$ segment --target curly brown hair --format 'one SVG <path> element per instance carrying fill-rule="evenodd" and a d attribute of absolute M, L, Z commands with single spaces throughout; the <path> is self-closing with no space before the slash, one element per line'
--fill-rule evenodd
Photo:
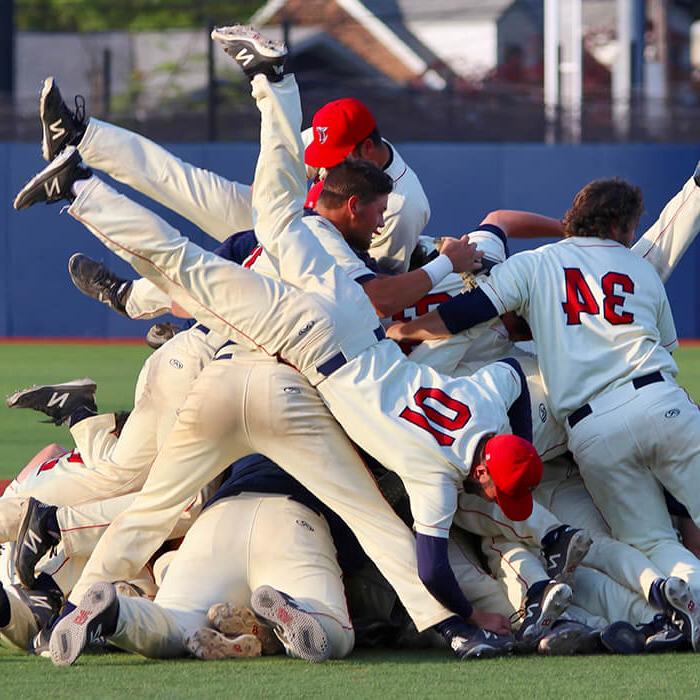
<path fill-rule="evenodd" d="M 572 206 L 563 217 L 564 236 L 596 237 L 606 239 L 613 239 L 635 226 L 643 210 L 643 201 L 641 189 L 619 178 L 593 180 L 576 194 Z"/>

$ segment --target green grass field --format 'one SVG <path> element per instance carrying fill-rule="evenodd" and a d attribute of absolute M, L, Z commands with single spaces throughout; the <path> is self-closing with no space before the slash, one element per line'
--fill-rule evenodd
<path fill-rule="evenodd" d="M 316 666 L 282 657 L 205 663 L 194 660 L 157 662 L 119 653 L 85 656 L 71 669 L 56 669 L 47 660 L 0 651 L 0 698 L 227 698 L 312 698 L 381 697 L 385 699 L 475 697 L 598 698 L 697 697 L 700 687 L 697 657 L 690 653 L 665 656 L 614 657 L 610 656 L 559 658 L 529 657 L 459 663 L 446 652 L 411 652 L 357 651 L 350 659 Z M 5 395 L 23 386 L 89 376 L 98 382 L 98 402 L 101 410 L 129 409 L 138 369 L 149 351 L 146 347 L 114 345 L 0 344 L 0 392 Z M 1 406 L 2 459 L 0 477 L 11 478 L 37 450 L 49 442 L 71 444 L 67 430 L 40 423 L 36 413 L 7 409 Z M 683 348 L 675 354 L 681 368 L 680 381 L 697 401 L 700 396 L 700 348 Z"/>

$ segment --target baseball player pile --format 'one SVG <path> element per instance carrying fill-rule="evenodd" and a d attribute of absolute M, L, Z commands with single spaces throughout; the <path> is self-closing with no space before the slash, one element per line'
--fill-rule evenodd
<path fill-rule="evenodd" d="M 695 172 L 638 242 L 632 245 L 642 209 L 641 191 L 620 179 L 597 180 L 582 188 L 562 221 L 521 211 L 491 211 L 468 236 L 435 240 L 421 236 L 431 213 L 418 177 L 380 134 L 372 114 L 355 98 L 336 100 L 321 108 L 303 133 L 298 85 L 284 69 L 286 48 L 243 26 L 216 28 L 211 36 L 246 74 L 261 117 L 260 152 L 251 187 L 184 162 L 140 135 L 68 109 L 53 78 L 46 78 L 40 100 L 45 168 L 20 190 L 13 207 L 68 201 L 68 213 L 139 274 L 129 281 L 78 252 L 69 260 L 69 272 L 78 289 L 129 318 L 155 318 L 167 312 L 187 319 L 184 328 L 158 323 L 147 336 L 155 351 L 141 368 L 130 413 L 100 414 L 90 378 L 26 389 L 7 397 L 8 406 L 38 410 L 69 427 L 75 445 L 43 447 L 0 497 L 0 636 L 5 643 L 70 666 L 90 647 L 108 644 L 148 657 L 212 659 L 282 653 L 312 662 L 348 656 L 355 646 L 444 647 L 462 659 L 525 653 L 645 653 L 700 648 L 700 411 L 675 381 L 677 334 L 663 285 L 700 229 L 700 176 Z M 180 214 L 220 243 L 213 253 L 199 248 L 157 215 L 105 184 L 100 171 Z M 508 257 L 508 238 L 553 236 L 553 244 Z"/>

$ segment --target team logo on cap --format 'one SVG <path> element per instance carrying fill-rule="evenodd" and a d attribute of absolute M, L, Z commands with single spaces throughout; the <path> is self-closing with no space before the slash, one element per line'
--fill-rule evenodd
<path fill-rule="evenodd" d="M 328 136 L 327 132 L 329 127 L 323 127 L 317 126 L 316 128 L 318 140 L 319 144 L 324 144 L 327 140 Z"/>

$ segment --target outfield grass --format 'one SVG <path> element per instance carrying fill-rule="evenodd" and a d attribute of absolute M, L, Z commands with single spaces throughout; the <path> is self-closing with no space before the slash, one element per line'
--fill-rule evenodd
<path fill-rule="evenodd" d="M 692 654 L 640 657 L 509 658 L 459 664 L 444 652 L 410 652 L 358 651 L 349 659 L 316 666 L 280 657 L 203 663 L 195 660 L 157 662 L 119 653 L 84 656 L 72 669 L 56 669 L 46 660 L 0 651 L 0 699 L 9 698 L 167 698 L 329 698 L 352 697 L 413 698 L 478 696 L 482 698 L 528 697 L 545 698 L 681 698 L 697 696 L 700 687 L 699 660 Z M 0 344 L 0 391 L 3 395 L 30 384 L 63 381 L 88 375 L 98 382 L 98 403 L 102 411 L 130 408 L 137 371 L 150 350 L 140 346 L 104 345 Z M 2 447 L 0 477 L 12 477 L 38 449 L 50 442 L 71 443 L 67 429 L 42 424 L 33 413 L 1 407 L 0 436 Z M 700 396 L 700 348 L 682 348 L 675 354 L 681 368 L 680 381 L 697 401 Z"/>

